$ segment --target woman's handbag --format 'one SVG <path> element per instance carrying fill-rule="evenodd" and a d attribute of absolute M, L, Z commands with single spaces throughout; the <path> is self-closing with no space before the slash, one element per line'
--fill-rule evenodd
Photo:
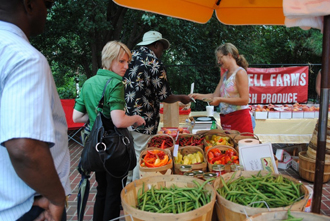
<path fill-rule="evenodd" d="M 127 128 L 117 128 L 113 123 L 111 119 L 104 116 L 101 110 L 103 110 L 104 94 L 107 86 L 111 79 L 109 79 L 105 86 L 103 93 L 97 108 L 99 110 L 90 134 L 87 139 L 82 152 L 80 166 L 84 172 L 101 171 L 105 171 L 114 177 L 121 178 L 127 175 L 128 171 L 133 169 L 136 165 L 137 161 L 133 142 L 133 138 Z"/>

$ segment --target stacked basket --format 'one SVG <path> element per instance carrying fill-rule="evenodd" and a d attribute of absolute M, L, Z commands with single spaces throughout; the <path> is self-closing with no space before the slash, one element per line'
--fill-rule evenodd
<path fill-rule="evenodd" d="M 311 140 L 309 143 L 307 151 L 305 151 L 299 152 L 299 174 L 302 178 L 307 180 L 311 182 L 314 182 L 315 171 L 316 159 L 317 141 L 318 133 L 318 125 L 317 123 L 313 132 Z M 329 126 L 327 130 L 326 151 L 325 162 L 324 169 L 323 182 L 328 182 L 330 179 L 330 129 Z"/>

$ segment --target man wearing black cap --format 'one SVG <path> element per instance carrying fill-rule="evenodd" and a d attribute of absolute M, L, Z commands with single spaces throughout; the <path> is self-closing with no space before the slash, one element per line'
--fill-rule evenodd
<path fill-rule="evenodd" d="M 187 95 L 176 95 L 172 94 L 167 78 L 166 71 L 164 65 L 160 59 L 164 51 L 171 47 L 168 39 L 162 38 L 162 34 L 156 31 L 147 31 L 143 37 L 143 41 L 137 44 L 140 48 L 137 50 L 132 51 L 132 60 L 127 71 L 123 79 L 125 82 L 125 99 L 127 106 L 127 115 L 139 115 L 145 118 L 146 124 L 143 128 L 139 127 L 135 128 L 131 132 L 134 139 L 134 144 L 137 158 L 139 159 L 140 154 L 142 150 L 146 145 L 149 137 L 157 133 L 159 122 L 159 118 L 160 102 L 171 103 L 179 101 L 185 104 L 189 103 L 192 99 Z M 136 166 L 133 172 L 133 178 L 128 177 L 128 181 L 139 179 L 139 166 Z"/>

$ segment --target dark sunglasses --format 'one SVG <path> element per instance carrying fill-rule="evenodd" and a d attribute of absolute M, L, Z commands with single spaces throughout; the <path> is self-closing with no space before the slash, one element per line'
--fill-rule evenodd
<path fill-rule="evenodd" d="M 55 0 L 44 0 L 45 5 L 47 9 L 51 9 L 51 8 L 53 5 Z"/>

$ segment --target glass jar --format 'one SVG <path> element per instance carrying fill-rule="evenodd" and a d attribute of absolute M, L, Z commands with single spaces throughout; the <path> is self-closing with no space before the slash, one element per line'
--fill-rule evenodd
<path fill-rule="evenodd" d="M 215 164 L 213 165 L 212 166 L 212 172 L 216 173 L 218 177 L 219 176 L 222 175 L 226 173 L 225 169 L 225 165 L 219 164 Z"/>
<path fill-rule="evenodd" d="M 183 173 L 184 176 L 188 176 L 193 177 L 196 175 L 192 172 L 187 172 Z"/>
<path fill-rule="evenodd" d="M 231 172 L 239 171 L 243 171 L 244 169 L 242 165 L 236 164 L 232 164 L 231 167 Z"/>
<path fill-rule="evenodd" d="M 201 170 L 197 170 L 193 171 L 195 177 L 198 178 L 203 178 L 203 176 L 204 172 Z"/>
<path fill-rule="evenodd" d="M 207 172 L 209 173 L 204 173 L 203 176 L 204 181 L 205 180 L 209 180 L 213 178 L 216 178 L 218 176 L 217 173 L 211 172 Z"/>
<path fill-rule="evenodd" d="M 190 165 L 181 165 L 179 169 L 180 170 L 180 174 L 183 175 L 183 174 L 188 172 L 192 172 L 192 166 Z"/>

